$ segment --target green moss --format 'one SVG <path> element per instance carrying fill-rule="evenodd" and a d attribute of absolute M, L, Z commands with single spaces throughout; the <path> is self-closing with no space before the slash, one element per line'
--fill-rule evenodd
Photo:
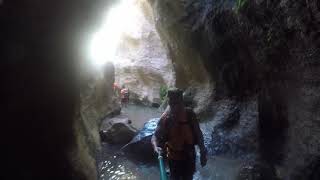
<path fill-rule="evenodd" d="M 246 6 L 248 2 L 248 0 L 237 0 L 236 3 L 236 11 L 238 12 Z"/>
<path fill-rule="evenodd" d="M 163 85 L 161 86 L 160 87 L 160 91 L 159 92 L 160 98 L 162 102 L 165 100 L 167 94 L 168 88 L 167 86 Z"/>

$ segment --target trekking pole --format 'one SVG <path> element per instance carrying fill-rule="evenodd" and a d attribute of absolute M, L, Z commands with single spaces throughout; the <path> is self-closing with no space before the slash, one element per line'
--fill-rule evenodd
<path fill-rule="evenodd" d="M 160 154 L 162 153 L 158 153 L 158 158 L 160 169 L 160 180 L 168 180 L 165 168 L 165 166 L 162 155 Z"/>

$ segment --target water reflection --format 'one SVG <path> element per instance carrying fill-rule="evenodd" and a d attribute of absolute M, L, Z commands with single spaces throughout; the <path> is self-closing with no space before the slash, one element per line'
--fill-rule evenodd
<path fill-rule="evenodd" d="M 156 166 L 154 165 L 150 165 L 140 164 L 136 162 L 133 162 L 121 156 L 110 156 L 105 159 L 100 166 L 100 180 L 150 180 L 159 179 L 158 171 Z"/>

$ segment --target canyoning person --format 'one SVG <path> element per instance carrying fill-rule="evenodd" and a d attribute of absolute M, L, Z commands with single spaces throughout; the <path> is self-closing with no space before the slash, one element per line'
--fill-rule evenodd
<path fill-rule="evenodd" d="M 121 92 L 120 90 L 121 98 L 121 105 L 122 107 L 126 107 L 129 102 L 129 98 L 130 94 L 129 89 L 124 86 L 126 85 L 122 85 Z"/>
<path fill-rule="evenodd" d="M 192 180 L 195 169 L 195 162 L 196 156 L 195 149 L 195 145 L 198 145 L 200 150 L 200 160 L 202 167 L 206 165 L 207 160 L 206 155 L 206 150 L 203 139 L 203 135 L 200 129 L 198 121 L 196 115 L 192 109 L 184 107 L 183 98 L 183 94 L 182 90 L 175 88 L 169 89 L 167 94 L 169 106 L 161 116 L 159 121 L 155 132 L 151 140 L 154 149 L 158 154 L 162 154 L 167 157 L 170 171 L 170 180 Z"/>

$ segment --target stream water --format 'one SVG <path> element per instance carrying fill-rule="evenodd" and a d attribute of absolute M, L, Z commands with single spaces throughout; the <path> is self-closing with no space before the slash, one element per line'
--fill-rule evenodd
<path fill-rule="evenodd" d="M 116 146 L 103 143 L 101 152 L 98 155 L 97 159 L 99 174 L 99 180 L 125 180 L 129 179 L 140 180 L 155 180 L 160 179 L 159 173 L 158 164 L 154 163 L 142 163 L 135 160 L 130 159 L 122 154 L 120 151 L 121 146 Z M 225 158 L 223 157 L 212 157 L 208 156 L 208 161 L 206 166 L 202 168 L 199 163 L 199 160 L 197 160 L 197 170 L 194 176 L 194 180 L 235 180 L 241 163 L 239 160 Z M 162 114 L 158 109 L 154 108 L 135 105 L 130 105 L 127 107 L 122 109 L 122 113 L 127 114 L 132 121 L 134 126 L 140 129 L 142 128 L 144 123 L 150 119 L 158 117 Z M 201 124 L 202 131 L 207 131 L 205 124 Z"/>

